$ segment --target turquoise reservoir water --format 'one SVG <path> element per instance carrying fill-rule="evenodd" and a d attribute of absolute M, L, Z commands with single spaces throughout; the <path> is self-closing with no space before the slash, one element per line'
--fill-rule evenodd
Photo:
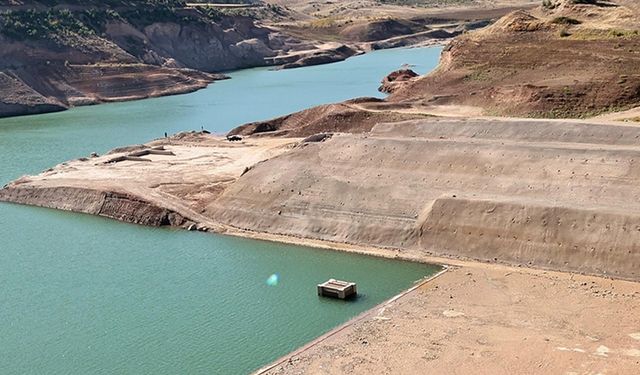
<path fill-rule="evenodd" d="M 189 94 L 136 101 L 75 108 L 71 110 L 52 114 L 0 119 L 0 184 L 27 173 L 33 174 L 60 162 L 97 152 L 104 152 L 116 147 L 144 142 L 180 131 L 199 130 L 203 126 L 212 132 L 225 132 L 243 123 L 276 117 L 316 105 L 340 101 L 361 96 L 383 96 L 376 91 L 382 77 L 405 64 L 414 64 L 416 72 L 425 73 L 437 66 L 441 47 L 386 50 L 355 57 L 339 63 L 288 70 L 275 71 L 262 68 L 243 70 L 230 74 L 231 80 L 215 82 L 206 89 Z"/>
<path fill-rule="evenodd" d="M 417 280 L 436 271 L 436 267 L 322 250 L 224 236 L 136 226 L 91 216 L 0 203 L 0 374 L 241 374 L 256 369 L 412 285 Z M 436 65 L 440 48 L 379 51 L 336 64 L 285 71 L 254 69 L 232 73 L 233 78 L 192 94 L 130 102 L 78 108 L 62 113 L 0 120 L 0 183 L 27 173 L 34 173 L 59 162 L 122 145 L 143 142 L 167 132 L 205 128 L 222 133 L 237 124 L 283 114 L 317 104 L 338 101 L 354 96 L 374 96 L 380 77 L 404 63 L 415 64 L 418 71 L 427 72 Z M 361 297 L 352 303 L 317 298 L 314 285 L 331 277 L 358 281 Z M 278 285 L 267 285 L 266 280 L 276 272 L 279 276 Z"/>

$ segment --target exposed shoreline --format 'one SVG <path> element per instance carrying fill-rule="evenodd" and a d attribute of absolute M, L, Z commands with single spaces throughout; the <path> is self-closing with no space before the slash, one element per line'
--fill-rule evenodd
<path fill-rule="evenodd" d="M 31 106 L 15 105 L 15 109 L 9 109 L 10 105 L 0 103 L 0 119 L 60 112 L 76 107 L 97 105 L 102 104 L 133 101 L 159 97 L 188 94 L 204 89 L 217 81 L 231 79 L 227 74 L 247 69 L 260 68 L 291 69 L 336 63 L 344 61 L 350 58 L 377 51 L 391 49 L 414 48 L 425 48 L 444 45 L 456 35 L 445 38 L 432 38 L 424 39 L 418 38 L 415 44 L 400 45 L 392 44 L 388 46 L 376 49 L 360 49 L 359 47 L 340 44 L 308 51 L 300 51 L 289 56 L 280 56 L 272 58 L 270 63 L 261 64 L 215 74 L 193 71 L 188 69 L 176 70 L 176 73 L 183 73 L 188 79 L 184 82 L 165 87 L 153 87 L 135 92 L 126 96 L 121 96 L 94 98 L 83 97 L 70 99 L 70 106 L 59 105 L 53 102 L 41 102 L 35 103 Z M 156 67 L 149 66 L 150 69 L 162 70 Z M 159 74 L 150 70 L 149 74 Z M 190 77 L 193 73 L 194 77 Z"/>
<path fill-rule="evenodd" d="M 6 45 L 5 54 L 7 61 L 30 61 L 26 68 L 16 69 L 12 63 L 0 68 L 0 118 L 64 111 L 72 107 L 188 93 L 205 88 L 214 81 L 227 78 L 221 73 L 257 67 L 294 68 L 339 62 L 370 51 L 406 47 L 422 47 L 446 43 L 464 32 L 484 27 L 509 11 L 531 7 L 525 3 L 509 6 L 500 5 L 479 9 L 474 14 L 474 8 L 446 9 L 414 20 L 406 13 L 399 19 L 358 19 L 357 24 L 346 23 L 340 27 L 324 30 L 314 26 L 296 27 L 296 32 L 290 33 L 286 24 L 264 23 L 244 17 L 227 17 L 220 22 L 228 27 L 241 25 L 235 44 L 223 45 L 212 59 L 211 50 L 220 47 L 214 44 L 192 45 L 192 40 L 181 40 L 183 32 L 175 35 L 175 30 L 187 30 L 198 35 L 208 35 L 206 30 L 186 24 L 157 22 L 137 31 L 132 25 L 120 22 L 107 23 L 104 35 L 87 37 L 83 42 L 103 44 L 103 54 L 112 55 L 107 59 L 103 56 L 79 56 L 73 59 L 62 59 L 48 42 L 14 40 L 0 37 L 0 44 Z M 126 38 L 143 38 L 151 49 L 139 57 L 131 51 Z M 196 9 L 186 9 L 189 15 L 196 18 L 204 16 Z M 164 43 L 190 46 L 183 49 L 172 47 L 166 50 Z M 217 25 L 213 27 L 212 39 L 219 38 Z M 69 46 L 65 46 L 71 55 L 77 53 Z M 157 53 L 153 48 L 154 43 L 161 47 Z M 230 53 L 228 58 L 219 57 Z"/>
<path fill-rule="evenodd" d="M 229 230 L 215 235 L 228 235 L 366 255 L 443 266 L 443 270 L 401 293 L 345 322 L 299 348 L 256 370 L 253 374 L 281 374 L 318 373 L 318 364 L 323 368 L 322 373 L 344 374 L 344 365 L 364 355 L 370 365 L 351 368 L 350 373 L 367 374 L 374 370 L 382 374 L 393 374 L 400 370 L 411 372 L 427 364 L 435 371 L 450 372 L 461 367 L 471 370 L 480 361 L 484 369 L 493 374 L 511 374 L 510 368 L 517 367 L 519 373 L 536 375 L 540 358 L 555 371 L 607 369 L 616 373 L 632 374 L 640 355 L 637 330 L 640 320 L 633 312 L 640 309 L 640 288 L 637 282 L 566 272 L 433 256 L 393 249 L 335 243 L 284 236 Z M 488 305 L 481 314 L 468 311 L 477 309 L 478 302 L 466 299 L 476 295 L 473 288 L 486 288 L 498 283 L 516 297 L 506 305 Z M 444 359 L 437 354 L 425 363 L 418 345 L 422 345 L 426 351 L 445 346 L 436 353 L 447 353 Z M 578 334 L 574 328 L 557 326 L 555 320 L 569 318 L 580 321 Z M 482 298 L 492 300 L 502 295 L 499 289 L 481 289 Z M 532 319 L 547 323 L 532 327 L 519 320 Z M 420 341 L 420 332 L 429 332 L 432 338 L 425 342 Z M 470 354 L 464 362 L 451 360 Z M 607 314 L 589 314 L 592 308 Z M 395 360 L 382 364 L 387 356 L 393 356 Z M 564 312 L 568 305 L 577 310 Z M 525 294 L 529 305 L 522 305 Z M 491 355 L 487 356 L 487 346 L 491 347 Z M 576 362 L 576 357 L 590 360 Z M 523 340 L 530 345 L 520 346 Z M 545 296 L 545 304 L 538 303 Z M 380 349 L 387 355 L 380 357 Z M 450 332 L 443 336 L 440 331 Z M 408 348 L 402 344 L 411 343 Z"/>
<path fill-rule="evenodd" d="M 640 293 L 637 283 L 582 275 L 482 263 L 446 260 L 453 267 L 388 303 L 378 306 L 255 372 L 255 374 L 344 373 L 347 365 L 350 373 L 360 374 L 375 373 L 386 374 L 418 372 L 428 366 L 432 371 L 444 373 L 478 371 L 494 374 L 512 374 L 514 367 L 519 374 L 536 374 L 541 372 L 564 373 L 576 370 L 589 371 L 607 370 L 622 374 L 632 374 L 637 365 L 638 352 L 637 333 L 638 317 L 633 313 L 640 305 Z M 503 300 L 503 289 L 514 296 L 513 301 Z M 591 314 L 592 309 L 596 309 L 602 314 Z M 569 326 L 558 325 L 570 320 Z"/>
<path fill-rule="evenodd" d="M 375 312 L 390 306 L 395 302 L 404 297 L 415 292 L 419 288 L 441 276 L 450 269 L 447 265 L 443 265 L 443 269 L 435 274 L 425 278 L 417 282 L 413 286 L 364 312 L 354 317 L 348 321 L 336 327 L 299 348 L 253 372 L 253 374 L 259 375 L 267 373 L 282 365 L 287 361 L 308 351 L 314 347 L 328 340 L 335 335 L 351 327 L 356 323 L 372 317 Z"/>
<path fill-rule="evenodd" d="M 552 271 L 559 266 L 509 261 L 504 252 L 493 261 L 474 252 L 471 256 L 442 249 L 375 244 L 348 244 L 354 240 L 330 241 L 330 237 L 287 234 L 282 225 L 270 218 L 271 233 L 243 230 L 224 221 L 222 217 L 208 215 L 202 201 L 216 201 L 244 175 L 254 183 L 260 183 L 255 171 L 273 173 L 283 168 L 268 168 L 271 160 L 285 161 L 291 153 L 310 150 L 321 145 L 311 143 L 301 144 L 301 138 L 249 137 L 238 143 L 200 133 L 183 133 L 166 140 L 158 140 L 144 146 L 124 147 L 104 156 L 63 163 L 38 177 L 23 177 L 0 190 L 0 200 L 51 207 L 100 215 L 128 222 L 158 226 L 166 225 L 255 239 L 272 241 L 414 262 L 445 265 L 449 271 L 384 305 L 370 310 L 268 366 L 268 374 L 317 373 L 321 365 L 326 373 L 412 373 L 425 366 L 446 373 L 462 367 L 470 371 L 480 365 L 492 373 L 536 373 L 541 367 L 552 372 L 568 372 L 582 368 L 597 371 L 604 369 L 624 374 L 637 365 L 640 343 L 634 339 L 640 319 L 634 312 L 640 310 L 640 283 L 612 273 L 589 276 L 568 270 Z M 543 149 L 594 147 L 589 142 L 612 133 L 640 131 L 638 126 L 610 124 L 598 131 L 576 133 L 589 135 L 564 144 L 545 144 Z M 623 144 L 636 138 L 629 136 L 612 141 L 611 151 L 633 152 L 633 146 Z M 500 130 L 510 122 L 502 118 L 491 125 L 501 134 L 513 132 Z M 393 128 L 378 128 L 364 138 L 370 141 L 383 131 L 388 134 Z M 549 121 L 538 120 L 527 123 L 527 127 L 543 129 Z M 105 164 L 126 155 L 150 159 L 146 161 L 134 159 Z M 584 122 L 572 120 L 564 124 L 567 131 L 574 125 L 578 131 Z M 172 185 L 171 176 L 181 175 L 180 184 Z M 520 133 L 521 137 L 536 138 L 535 133 Z M 333 212 L 323 225 L 330 229 Z M 146 150 L 158 150 L 159 154 L 143 155 Z M 323 146 L 335 144 L 336 135 Z M 359 135 L 342 135 L 354 141 Z M 429 140 L 433 147 L 442 140 Z M 196 167 L 188 160 L 197 160 L 200 167 Z M 380 362 L 390 356 L 395 359 L 390 362 Z M 181 188 L 182 183 L 197 189 Z M 458 360 L 461 356 L 468 359 L 461 364 Z M 507 250 L 516 250 L 511 246 L 503 246 Z M 268 210 L 276 218 L 281 215 Z M 554 253 L 545 253 L 550 260 Z M 172 199 L 177 193 L 182 199 Z"/>
<path fill-rule="evenodd" d="M 635 231 L 628 232 L 638 218 L 633 205 L 616 197 L 636 195 L 627 170 L 638 148 L 633 142 L 640 127 L 575 121 L 473 120 L 425 119 L 378 125 L 365 134 L 339 134 L 318 141 L 293 138 L 254 136 L 237 143 L 203 133 L 184 133 L 141 146 L 122 148 L 104 156 L 83 158 L 61 164 L 36 176 L 25 176 L 0 188 L 0 200 L 94 214 L 129 222 L 160 226 L 169 225 L 195 230 L 298 238 L 400 250 L 398 256 L 432 255 L 607 276 L 638 280 L 634 251 Z M 484 167 L 494 154 L 500 156 L 498 173 Z M 558 180 L 549 187 L 548 173 L 556 173 Z M 562 139 L 553 134 L 558 125 L 564 128 Z M 389 196 L 384 203 L 376 198 L 379 194 Z M 545 192 L 550 188 L 555 192 L 552 200 Z M 612 161 L 592 164 L 588 159 Z M 577 157 L 587 160 L 572 166 Z M 512 155 L 511 162 L 500 155 Z M 384 161 L 386 168 L 374 167 Z"/>
<path fill-rule="evenodd" d="M 61 76 L 65 86 L 74 87 L 74 96 L 62 98 L 49 94 L 42 94 L 34 89 L 15 72 L 0 70 L 0 81 L 5 87 L 0 90 L 0 118 L 6 118 L 64 111 L 74 107 L 106 103 L 130 101 L 163 96 L 186 94 L 200 90 L 219 80 L 230 79 L 224 74 L 240 70 L 261 67 L 271 67 L 277 69 L 289 69 L 328 64 L 344 61 L 349 58 L 378 50 L 398 48 L 414 48 L 442 45 L 462 33 L 461 29 L 456 31 L 433 30 L 368 42 L 351 42 L 347 41 L 329 42 L 307 41 L 306 46 L 273 56 L 265 56 L 259 61 L 245 65 L 237 69 L 218 69 L 216 74 L 194 69 L 168 67 L 134 62 L 71 64 L 54 62 L 36 70 L 38 75 L 49 76 Z M 112 92 L 124 90 L 128 93 L 114 96 Z M 91 77 L 88 81 L 83 77 L 90 73 Z M 96 76 L 95 70 L 101 70 Z M 466 23 L 461 22 L 459 28 Z M 53 86 L 62 84 L 57 82 Z"/>
<path fill-rule="evenodd" d="M 425 77 L 410 77 L 385 86 L 393 93 L 388 101 L 365 98 L 321 106 L 278 118 L 244 125 L 229 133 L 237 136 L 229 140 L 203 132 L 188 132 L 63 163 L 34 176 L 24 176 L 0 188 L 0 200 L 91 214 L 136 224 L 179 228 L 443 266 L 446 270 L 364 313 L 259 370 L 258 374 L 342 373 L 369 374 L 421 373 L 427 368 L 438 373 L 534 374 L 539 373 L 635 373 L 640 363 L 640 203 L 640 142 L 640 125 L 602 120 L 554 120 L 482 117 L 491 106 L 477 97 L 513 99 L 523 117 L 543 103 L 542 109 L 570 107 L 582 116 L 586 107 L 572 107 L 575 99 L 565 86 L 573 77 L 548 83 L 545 64 L 536 64 L 527 56 L 491 62 L 501 69 L 516 63 L 514 75 L 531 73 L 518 63 L 543 67 L 543 84 L 525 84 L 530 76 L 516 77 L 499 96 L 494 89 L 511 73 L 482 70 L 483 53 L 502 58 L 515 54 L 493 52 L 480 42 L 491 40 L 500 52 L 508 41 L 519 53 L 554 45 L 570 50 L 577 45 L 606 46 L 638 44 L 633 37 L 612 43 L 610 39 L 574 40 L 564 33 L 592 33 L 599 20 L 576 20 L 572 27 L 557 22 L 594 9 L 567 1 L 526 12 L 513 12 L 489 28 L 458 39 L 447 48 L 438 70 Z M 311 52 L 307 55 L 285 54 L 284 65 L 331 62 L 331 56 Z M 605 94 L 593 107 L 612 109 Z M 563 96 L 557 101 L 553 90 L 541 96 L 547 88 L 558 86 Z M 341 59 L 357 49 L 337 47 Z M 455 97 L 468 88 L 469 100 Z M 413 38 L 387 40 L 389 46 Z M 633 103 L 636 97 L 629 94 L 623 103 Z M 436 117 L 438 110 L 451 117 Z M 583 51 L 600 52 L 600 47 Z"/>
<path fill-rule="evenodd" d="M 78 98 L 72 100 L 73 104 L 66 106 L 44 101 L 35 103 L 28 105 L 17 104 L 13 105 L 0 103 L 0 119 L 60 112 L 76 107 L 104 104 L 108 103 L 134 101 L 166 96 L 189 94 L 206 88 L 217 81 L 231 78 L 223 74 L 211 74 L 199 73 L 203 78 L 194 79 L 193 82 L 187 82 L 164 88 L 159 87 L 144 91 L 144 90 L 130 95 L 97 99 L 95 98 Z M 317 65 L 343 61 L 348 57 L 337 59 L 316 64 L 300 65 L 300 67 Z M 265 65 L 256 65 L 256 66 L 244 68 L 239 70 L 249 69 L 257 67 L 265 67 Z M 349 56 L 350 57 L 355 56 L 356 54 Z M 235 72 L 236 70 L 227 72 Z"/>

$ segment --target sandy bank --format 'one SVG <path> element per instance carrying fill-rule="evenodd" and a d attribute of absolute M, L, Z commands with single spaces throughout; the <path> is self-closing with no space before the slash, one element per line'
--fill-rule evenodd
<path fill-rule="evenodd" d="M 640 307 L 640 289 L 636 283 L 576 275 L 466 262 L 453 262 L 457 265 L 442 275 L 390 304 L 371 311 L 365 316 L 318 342 L 312 343 L 304 349 L 282 358 L 260 374 L 418 374 L 422 373 L 473 374 L 593 374 L 598 373 L 635 374 L 640 363 L 640 317 L 636 312 Z"/>
<path fill-rule="evenodd" d="M 37 178 L 23 177 L 6 186 L 0 193 L 0 200 L 98 215 L 133 223 L 156 226 L 180 226 L 188 228 L 197 223 L 199 229 L 225 230 L 214 220 L 202 215 L 204 202 L 215 199 L 224 189 L 248 168 L 261 161 L 287 150 L 296 139 L 272 139 L 234 143 L 202 133 L 182 133 L 170 138 L 155 141 L 148 144 L 121 148 L 102 156 L 81 158 L 61 164 L 44 172 Z M 145 150 L 163 148 L 162 152 L 154 154 L 145 154 Z"/>

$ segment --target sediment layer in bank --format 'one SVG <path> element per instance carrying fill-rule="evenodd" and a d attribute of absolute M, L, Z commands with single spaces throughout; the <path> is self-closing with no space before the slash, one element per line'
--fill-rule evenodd
<path fill-rule="evenodd" d="M 306 139 L 259 136 L 232 142 L 203 133 L 189 133 L 101 157 L 75 160 L 36 176 L 19 179 L 0 190 L 0 200 L 80 211 L 70 203 L 65 188 L 122 194 L 175 213 L 200 226 L 219 231 L 245 231 L 384 248 L 408 252 L 528 266 L 638 280 L 640 256 L 635 245 L 640 242 L 640 212 L 634 203 L 639 198 L 637 161 L 640 157 L 640 127 L 570 121 L 424 119 L 375 125 L 370 132 L 359 134 L 327 134 Z M 93 193 L 79 200 L 78 207 L 99 205 L 102 195 Z M 156 146 L 171 154 L 139 154 Z M 167 222 L 158 219 L 130 218 L 130 222 Z M 129 210 L 123 217 L 139 212 Z"/>

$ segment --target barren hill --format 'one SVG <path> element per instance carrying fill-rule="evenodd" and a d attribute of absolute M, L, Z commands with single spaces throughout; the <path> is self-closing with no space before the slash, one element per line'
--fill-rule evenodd
<path fill-rule="evenodd" d="M 423 106 L 447 104 L 474 106 L 483 109 L 485 114 L 543 117 L 586 117 L 606 112 L 627 109 L 640 104 L 640 56 L 640 14 L 637 1 L 603 1 L 549 0 L 537 9 L 530 11 L 517 11 L 506 16 L 488 28 L 457 37 L 444 51 L 440 66 L 433 73 L 411 82 L 391 96 L 390 101 L 397 103 L 409 102 Z"/>

